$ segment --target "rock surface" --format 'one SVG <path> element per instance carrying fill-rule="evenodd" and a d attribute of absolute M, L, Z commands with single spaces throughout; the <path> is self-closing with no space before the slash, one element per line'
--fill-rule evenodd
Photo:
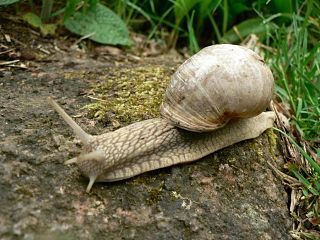
<path fill-rule="evenodd" d="M 278 153 L 274 135 L 271 129 L 257 139 L 242 142 L 213 154 L 197 162 L 175 166 L 143 174 L 128 180 L 113 183 L 95 184 L 90 194 L 84 192 L 88 181 L 81 177 L 75 166 L 63 166 L 63 161 L 81 153 L 79 141 L 75 140 L 72 132 L 63 121 L 49 106 L 45 100 L 48 95 L 54 96 L 72 116 L 78 116 L 77 120 L 89 133 L 96 134 L 107 131 L 103 125 L 81 115 L 81 107 L 90 100 L 84 96 L 92 83 L 99 81 L 89 76 L 91 71 L 97 76 L 106 74 L 105 66 L 110 66 L 110 62 L 71 59 L 62 61 L 54 61 L 48 64 L 37 63 L 37 67 L 30 67 L 26 70 L 9 70 L 1 73 L 0 84 L 0 212 L 0 239 L 170 239 L 290 239 L 289 232 L 291 223 L 287 207 L 288 197 L 280 180 L 275 177 L 267 162 L 280 167 L 283 160 Z M 129 66 L 115 65 L 111 69 L 115 71 Z"/>

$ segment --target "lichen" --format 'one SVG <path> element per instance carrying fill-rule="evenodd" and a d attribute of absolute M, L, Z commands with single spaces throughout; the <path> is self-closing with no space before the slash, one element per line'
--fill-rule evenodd
<path fill-rule="evenodd" d="M 100 78 L 99 83 L 93 86 L 89 93 L 91 97 L 96 102 L 86 105 L 84 108 L 88 110 L 92 117 L 100 120 L 110 116 L 114 119 L 121 122 L 131 122 L 154 117 L 159 116 L 159 108 L 167 85 L 170 79 L 170 76 L 175 69 L 171 68 L 158 66 L 145 66 L 143 67 L 121 68 L 114 69 L 110 68 L 105 76 Z"/>

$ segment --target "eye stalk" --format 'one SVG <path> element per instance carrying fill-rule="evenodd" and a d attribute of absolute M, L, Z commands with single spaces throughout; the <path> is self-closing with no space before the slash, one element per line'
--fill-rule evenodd
<path fill-rule="evenodd" d="M 97 162 L 105 160 L 104 153 L 102 150 L 94 150 L 94 151 L 84 154 L 66 161 L 63 163 L 67 165 L 71 164 L 76 163 L 83 174 L 89 178 L 89 183 L 86 191 L 88 192 L 91 190 L 92 186 L 97 178 L 101 172 L 101 168 Z M 57 102 L 50 97 L 47 98 L 48 102 L 59 114 L 72 129 L 79 138 L 84 145 L 90 145 L 91 140 L 95 137 L 85 132 L 66 112 L 61 108 Z"/>
<path fill-rule="evenodd" d="M 83 144 L 87 145 L 90 141 L 92 137 L 93 136 L 89 134 L 84 131 L 68 114 L 61 108 L 57 102 L 50 97 L 47 98 L 47 99 L 49 103 L 59 114 L 65 121 L 73 130 L 74 132 L 79 138 L 82 142 Z"/>

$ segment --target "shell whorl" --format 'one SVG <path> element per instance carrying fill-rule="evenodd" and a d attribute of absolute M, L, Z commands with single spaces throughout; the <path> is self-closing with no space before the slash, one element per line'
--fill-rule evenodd
<path fill-rule="evenodd" d="M 226 44 L 208 46 L 201 50 L 183 63 L 172 76 L 171 81 L 166 91 L 163 102 L 161 106 L 161 114 L 175 125 L 182 128 L 192 131 L 200 132 L 211 131 L 224 126 L 230 120 L 236 118 L 246 118 L 256 116 L 266 109 L 273 95 L 274 82 L 272 74 L 269 68 L 264 62 L 262 58 L 250 49 L 236 45 Z"/>

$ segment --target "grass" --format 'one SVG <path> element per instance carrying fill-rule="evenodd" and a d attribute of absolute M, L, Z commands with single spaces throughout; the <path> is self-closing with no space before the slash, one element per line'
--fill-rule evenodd
<path fill-rule="evenodd" d="M 291 119 L 291 128 L 286 132 L 280 129 L 276 129 L 293 145 L 290 147 L 296 151 L 288 159 L 288 173 L 297 178 L 301 184 L 300 186 L 291 186 L 293 191 L 302 193 L 295 195 L 297 201 L 295 207 L 291 213 L 296 225 L 296 229 L 291 232 L 292 236 L 296 239 L 319 239 L 320 223 L 319 209 L 320 205 L 320 168 L 319 164 L 320 154 L 319 146 L 320 140 L 320 59 L 320 46 L 319 42 L 313 42 L 314 36 L 318 36 L 319 32 L 314 32 L 313 18 L 309 14 L 312 7 L 319 11 L 319 5 L 313 5 L 313 1 L 307 1 L 304 6 L 304 15 L 300 8 L 296 13 L 292 15 L 292 21 L 290 25 L 278 27 L 276 32 L 269 38 L 270 46 L 277 52 L 267 54 L 269 62 L 273 71 L 276 81 L 276 94 L 281 102 L 288 105 Z"/>
<path fill-rule="evenodd" d="M 288 27 L 278 29 L 273 41 L 274 46 L 277 50 L 277 54 L 273 55 L 271 59 L 271 66 L 277 79 L 276 92 L 282 102 L 288 102 L 292 111 L 292 120 L 303 139 L 310 141 L 319 142 L 320 138 L 319 134 L 320 130 L 319 117 L 320 119 L 320 106 L 319 102 L 320 90 L 320 60 L 319 56 L 320 50 L 320 42 L 313 46 L 308 45 L 308 29 L 304 26 L 303 22 L 299 21 L 297 16 L 294 15 L 292 25 Z"/>
<path fill-rule="evenodd" d="M 159 29 L 165 29 L 172 34 L 167 43 L 169 47 L 182 46 L 188 45 L 190 53 L 198 52 L 200 45 L 208 45 L 214 43 L 228 42 L 235 43 L 245 38 L 252 33 L 259 34 L 260 38 L 265 38 L 267 32 L 271 29 L 273 19 L 280 25 L 289 21 L 293 12 L 293 2 L 300 4 L 301 0 L 282 0 L 280 4 L 276 1 L 261 0 L 236 1 L 238 0 L 173 0 L 169 1 L 151 0 L 145 0 L 141 1 L 133 0 L 117 0 L 112 5 L 114 10 L 130 25 L 136 29 L 138 21 L 146 33 L 145 25 L 149 24 L 149 36 L 156 37 Z M 268 22 L 263 23 L 258 12 L 263 12 L 265 16 L 271 17 Z M 107 6 L 111 4 L 106 1 Z"/>

